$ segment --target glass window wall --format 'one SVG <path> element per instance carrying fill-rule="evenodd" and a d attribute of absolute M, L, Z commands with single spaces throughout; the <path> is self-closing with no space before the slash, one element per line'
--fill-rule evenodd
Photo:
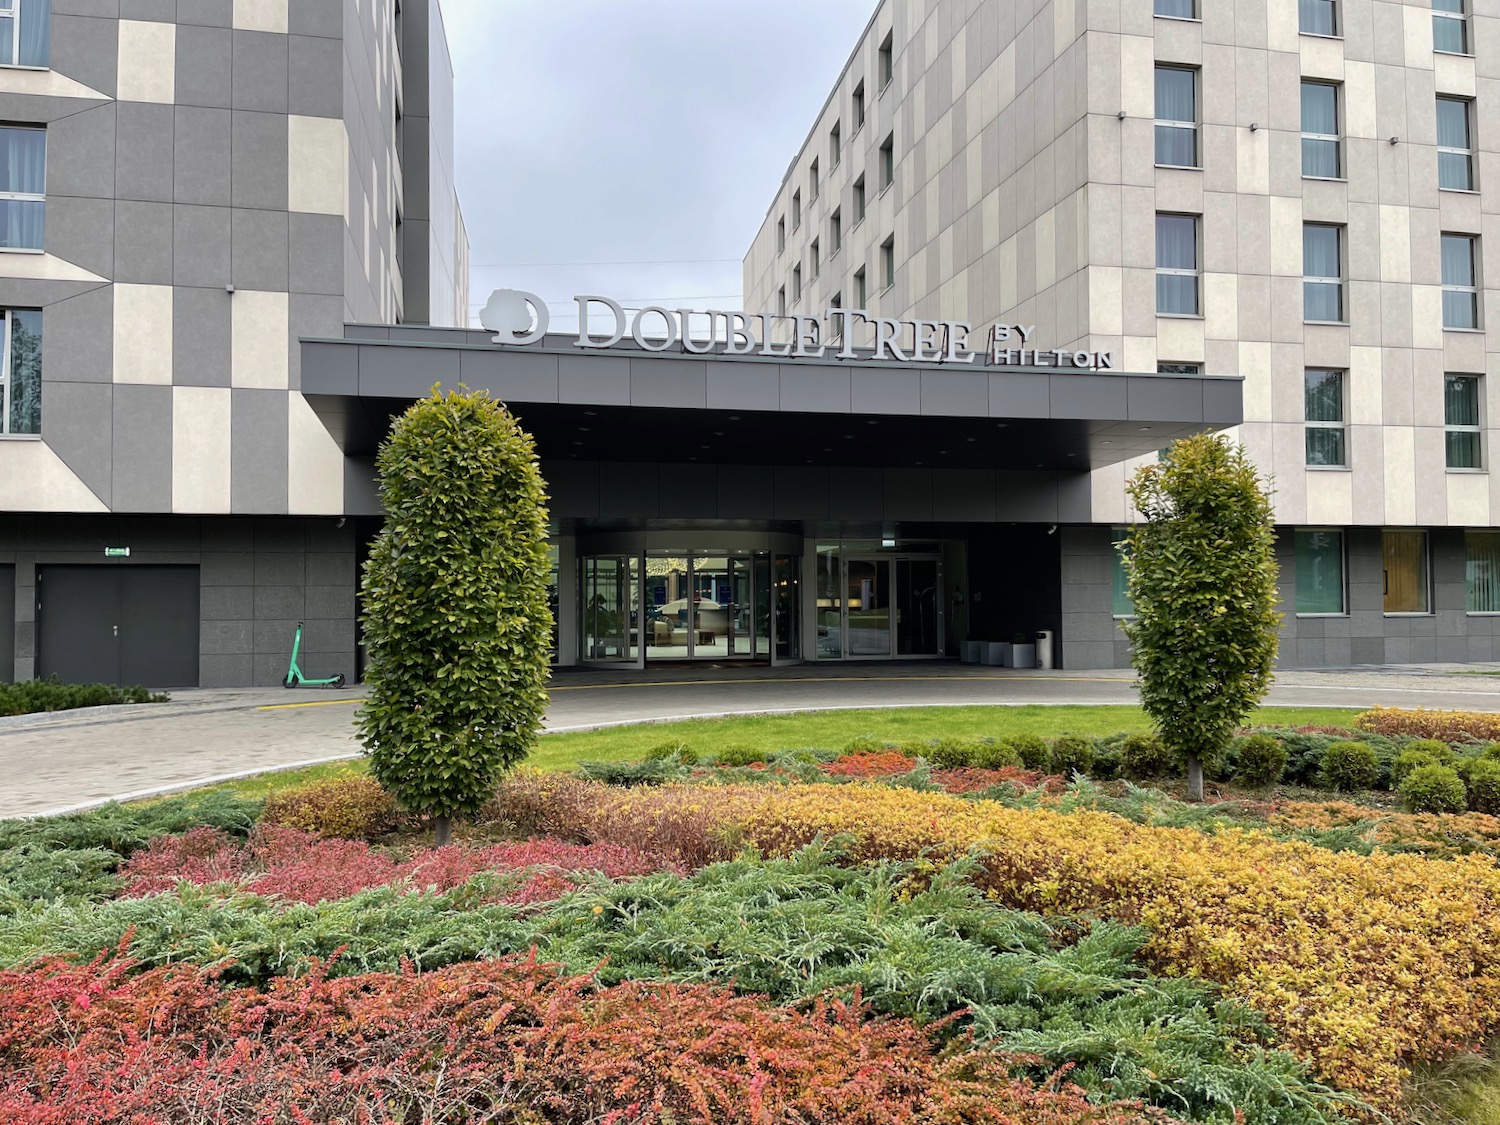
<path fill-rule="evenodd" d="M 1430 593 L 1427 532 L 1419 530 L 1386 530 L 1383 536 L 1383 570 L 1384 611 L 1389 614 L 1425 614 L 1430 612 Z"/>
<path fill-rule="evenodd" d="M 1295 611 L 1297 615 L 1341 615 L 1345 613 L 1345 586 L 1343 532 L 1337 530 L 1297 529 L 1294 534 L 1295 576 Z"/>
<path fill-rule="evenodd" d="M 1467 554 L 1466 573 L 1466 610 L 1470 613 L 1500 614 L 1500 532 L 1494 531 L 1469 530 L 1465 532 Z"/>

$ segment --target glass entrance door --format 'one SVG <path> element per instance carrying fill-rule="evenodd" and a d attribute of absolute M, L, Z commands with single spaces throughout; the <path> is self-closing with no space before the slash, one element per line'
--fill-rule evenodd
<path fill-rule="evenodd" d="M 887 657 L 892 655 L 891 569 L 893 560 L 882 558 L 849 558 L 845 574 L 844 625 L 843 634 L 846 639 L 845 655 L 849 657 Z"/>
<path fill-rule="evenodd" d="M 896 651 L 899 656 L 936 656 L 940 650 L 939 591 L 940 583 L 937 559 L 897 559 L 895 565 L 895 597 Z"/>
<path fill-rule="evenodd" d="M 697 554 L 682 556 L 652 555 L 647 558 L 645 643 L 650 660 L 746 660 L 769 657 L 770 578 L 768 554 L 749 553 Z"/>
<path fill-rule="evenodd" d="M 638 609 L 640 598 L 639 573 L 636 556 L 596 556 L 583 559 L 582 658 L 591 662 L 636 663 L 639 657 Z"/>
<path fill-rule="evenodd" d="M 776 555 L 773 561 L 773 639 L 772 664 L 792 663 L 801 659 L 801 612 L 800 559 L 794 556 Z"/>

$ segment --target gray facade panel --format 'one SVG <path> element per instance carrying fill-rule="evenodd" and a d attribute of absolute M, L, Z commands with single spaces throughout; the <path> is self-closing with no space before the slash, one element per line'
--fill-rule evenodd
<path fill-rule="evenodd" d="M 223 620 L 252 619 L 255 615 L 255 591 L 253 585 L 241 586 L 204 587 L 200 589 L 200 613 L 203 619 L 208 621 Z"/>
<path fill-rule="evenodd" d="M 305 610 L 305 589 L 304 585 L 286 586 L 257 586 L 253 590 L 254 619 L 258 621 L 273 620 L 293 621 L 303 618 Z M 291 637 L 287 635 L 287 646 L 289 651 Z"/>
<path fill-rule="evenodd" d="M 1070 375 L 1048 375 L 1051 418 L 1103 418 L 1125 419 L 1131 417 L 1127 412 L 1127 380 L 1114 376 Z"/>
<path fill-rule="evenodd" d="M 329 388 L 336 387 L 341 390 L 333 393 L 357 394 L 359 381 L 358 366 L 358 353 L 349 349 L 318 343 L 308 343 L 301 346 L 303 362 L 307 368 L 316 369 L 319 374 L 321 387 Z"/>
<path fill-rule="evenodd" d="M 1054 522 L 1058 519 L 1057 490 L 1057 474 L 1044 471 L 1007 471 L 997 474 L 997 519 L 1021 522 Z"/>
<path fill-rule="evenodd" d="M 934 518 L 934 481 L 932 471 L 923 469 L 886 469 L 883 474 L 883 517 L 895 520 L 930 521 Z"/>
<path fill-rule="evenodd" d="M 51 5 L 54 15 L 75 15 L 102 18 L 116 18 L 119 14 L 119 0 L 53 0 Z"/>
<path fill-rule="evenodd" d="M 42 384 L 42 401 L 43 437 L 50 449 L 104 502 L 108 504 L 111 494 L 112 458 L 110 436 L 113 415 L 112 386 L 98 383 L 69 383 L 44 380 Z"/>
<path fill-rule="evenodd" d="M 174 94 L 177 104 L 182 105 L 227 109 L 231 106 L 233 42 L 232 32 L 226 27 L 195 26 L 180 19 L 176 34 L 176 64 Z"/>
<path fill-rule="evenodd" d="M 45 342 L 46 376 L 47 380 L 109 383 L 112 379 L 113 341 L 113 287 L 103 286 L 46 307 L 43 312 L 43 338 Z"/>
<path fill-rule="evenodd" d="M 922 390 L 922 414 L 967 417 L 983 417 L 989 410 L 989 390 L 983 372 L 957 371 L 924 371 L 921 376 Z"/>
<path fill-rule="evenodd" d="M 851 373 L 848 369 L 823 366 L 796 367 L 785 365 L 780 367 L 780 402 L 783 411 L 847 413 L 852 409 Z"/>
<path fill-rule="evenodd" d="M 250 513 L 286 513 L 289 502 L 288 477 L 288 418 L 289 402 L 287 394 L 281 391 L 237 388 L 231 391 L 231 504 L 234 511 Z"/>
<path fill-rule="evenodd" d="M 200 556 L 200 582 L 202 586 L 254 586 L 255 557 L 248 546 L 242 551 L 209 551 L 205 542 L 205 549 Z"/>
<path fill-rule="evenodd" d="M 111 505 L 116 512 L 170 512 L 172 505 L 172 392 L 169 386 L 118 385 L 113 388 L 112 490 Z"/>
<path fill-rule="evenodd" d="M 117 93 L 118 23 L 113 20 L 66 15 L 55 9 L 51 29 L 51 69 L 111 97 Z"/>
<path fill-rule="evenodd" d="M 300 550 L 288 551 L 267 551 L 256 551 L 253 557 L 253 584 L 257 586 L 286 586 L 303 585 L 307 584 L 306 553 Z"/>
<path fill-rule="evenodd" d="M 921 373 L 909 370 L 889 370 L 862 368 L 851 379 L 851 409 L 857 413 L 884 414 L 913 416 L 923 412 L 923 377 Z"/>
<path fill-rule="evenodd" d="M 231 237 L 230 281 L 238 288 L 266 291 L 289 291 L 289 215 L 284 212 L 236 208 L 229 212 Z"/>
<path fill-rule="evenodd" d="M 116 106 L 116 130 L 115 194 L 117 198 L 171 203 L 174 198 L 173 157 L 174 141 L 174 108 L 170 105 L 124 102 Z"/>
<path fill-rule="evenodd" d="M 747 365 L 709 364 L 706 373 L 706 404 L 709 409 L 773 411 L 779 408 L 779 388 L 778 381 L 764 378 L 764 371 Z"/>
<path fill-rule="evenodd" d="M 631 357 L 630 362 L 630 403 L 638 406 L 706 409 L 707 399 L 707 386 L 706 363 L 699 361 L 683 361 Z"/>
<path fill-rule="evenodd" d="M 771 519 L 774 513 L 774 473 L 769 467 L 751 466 L 719 466 L 717 473 L 717 512 L 729 518 L 748 519 Z"/>
<path fill-rule="evenodd" d="M 887 509 L 885 477 L 881 470 L 840 468 L 827 469 L 827 510 L 837 518 L 849 520 L 880 520 L 891 514 Z M 930 483 L 927 503 L 930 509 Z M 782 514 L 778 503 L 778 517 Z"/>
<path fill-rule="evenodd" d="M 993 374 L 989 374 L 989 414 L 993 417 L 1024 418 L 1045 418 L 1051 416 L 1051 394 L 1049 376 L 1043 375 L 1014 373 Z"/>
<path fill-rule="evenodd" d="M 219 27 L 228 27 L 232 24 L 233 0 L 178 0 L 178 10 L 177 19 L 180 24 L 189 24 Z M 300 4 L 292 4 L 290 8 L 297 8 Z"/>
<path fill-rule="evenodd" d="M 343 110 L 343 80 L 342 45 L 338 39 L 306 36 L 293 34 L 288 41 L 288 111 L 296 115 L 322 117 L 341 117 Z"/>
<path fill-rule="evenodd" d="M 549 491 L 549 511 L 554 518 L 597 518 L 599 511 L 599 489 L 600 467 L 597 463 L 557 462 L 542 462 L 541 469 Z"/>
<path fill-rule="evenodd" d="M 825 468 L 776 467 L 774 471 L 774 517 L 779 519 L 827 520 L 830 514 L 831 494 L 830 471 Z"/>
<path fill-rule="evenodd" d="M 1217 379 L 1205 381 L 1203 385 L 1204 421 L 1211 423 L 1225 425 L 1238 424 L 1243 421 L 1243 383 L 1239 380 Z"/>
<path fill-rule="evenodd" d="M 115 223 L 116 205 L 109 199 L 49 196 L 46 204 L 47 212 L 46 246 L 49 253 L 103 277 L 113 275 L 115 260 Z M 53 340 L 48 338 L 46 345 L 50 356 Z"/>
<path fill-rule="evenodd" d="M 623 357 L 590 357 L 562 355 L 559 359 L 559 401 L 566 402 L 611 405 L 629 405 L 631 401 L 630 361 Z"/>
<path fill-rule="evenodd" d="M 558 357 L 542 354 L 525 356 L 525 363 L 494 364 L 490 353 L 463 351 L 458 353 L 460 381 L 470 388 L 488 388 L 500 401 L 511 402 L 554 403 L 558 401 Z"/>
<path fill-rule="evenodd" d="M 231 213 L 227 208 L 181 205 L 174 208 L 174 259 L 173 280 L 179 286 L 202 287 L 223 287 L 231 282 Z"/>
<path fill-rule="evenodd" d="M 108 104 L 82 110 L 48 124 L 46 185 L 49 197 L 63 195 L 110 199 L 115 195 L 116 105 Z"/>
<path fill-rule="evenodd" d="M 717 479 L 711 466 L 704 466 L 696 471 L 684 472 L 660 471 L 658 477 L 659 515 L 665 518 L 694 519 L 711 519 L 719 516 Z"/>
<path fill-rule="evenodd" d="M 200 623 L 200 657 L 237 655 L 254 653 L 254 622 L 247 620 L 217 622 L 205 621 Z"/>
<path fill-rule="evenodd" d="M 967 522 L 994 522 L 996 509 L 996 477 L 993 472 L 974 470 L 934 470 L 932 474 L 932 519 L 940 521 Z"/>
<path fill-rule="evenodd" d="M 238 687 L 254 683 L 254 657 L 248 654 L 218 655 L 200 652 L 199 661 L 200 686 L 204 688 L 215 688 Z"/>
<path fill-rule="evenodd" d="M 279 114 L 288 112 L 288 37 L 282 34 L 235 29 L 232 33 L 232 72 L 231 105 L 233 109 Z"/>
<path fill-rule="evenodd" d="M 288 29 L 291 34 L 337 38 L 342 35 L 344 27 L 344 0 L 300 0 L 290 5 L 288 11 Z"/>
<path fill-rule="evenodd" d="M 179 105 L 174 109 L 174 189 L 176 202 L 221 206 L 228 206 L 231 201 L 231 112 L 226 110 Z"/>
<path fill-rule="evenodd" d="M 367 396 L 405 398 L 414 373 L 426 391 L 434 382 L 450 387 L 460 382 L 460 355 L 458 351 L 443 349 L 425 349 L 416 357 L 406 350 L 379 346 L 367 346 L 358 348 L 360 394 Z"/>
<path fill-rule="evenodd" d="M 343 258 L 344 222 L 340 216 L 293 213 L 286 217 L 288 226 L 288 287 L 293 292 L 327 295 L 341 295 L 343 291 Z"/>
<path fill-rule="evenodd" d="M 174 291 L 173 357 L 173 383 L 177 385 L 215 387 L 229 387 L 231 379 L 231 295 L 220 289 L 176 287 Z"/>
<path fill-rule="evenodd" d="M 661 514 L 659 492 L 659 467 L 654 464 L 613 464 L 601 472 L 599 486 L 599 517 L 604 518 L 620 517 L 631 518 L 658 518 Z"/>
<path fill-rule="evenodd" d="M 233 206 L 285 210 L 288 205 L 288 120 L 280 114 L 233 110 L 231 114 L 231 201 Z"/>
<path fill-rule="evenodd" d="M 121 19 L 173 23 L 176 18 L 176 0 L 119 0 L 119 14 Z"/>
<path fill-rule="evenodd" d="M 114 280 L 118 282 L 165 285 L 172 283 L 174 249 L 172 208 L 171 204 L 128 201 L 121 200 L 115 204 L 114 257 Z"/>
<path fill-rule="evenodd" d="M 1176 380 L 1126 377 L 1128 415 L 1131 420 L 1197 422 L 1203 421 L 1204 413 L 1202 382 L 1197 380 Z"/>

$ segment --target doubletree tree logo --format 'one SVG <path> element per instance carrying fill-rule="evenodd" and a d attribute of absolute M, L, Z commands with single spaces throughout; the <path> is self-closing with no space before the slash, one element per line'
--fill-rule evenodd
<path fill-rule="evenodd" d="M 545 306 L 536 303 L 537 299 L 530 294 L 510 289 L 494 290 L 480 315 L 480 325 L 494 334 L 493 343 L 533 343 L 546 332 L 547 318 Z"/>

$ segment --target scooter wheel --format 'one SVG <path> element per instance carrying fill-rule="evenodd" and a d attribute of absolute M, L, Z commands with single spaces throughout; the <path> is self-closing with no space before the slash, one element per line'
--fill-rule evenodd
<path fill-rule="evenodd" d="M 333 685 L 336 688 L 342 688 L 346 682 L 344 674 L 340 673 L 336 675 Z"/>
<path fill-rule="evenodd" d="M 290 674 L 283 680 L 283 687 L 289 689 L 296 687 L 296 682 Z"/>

